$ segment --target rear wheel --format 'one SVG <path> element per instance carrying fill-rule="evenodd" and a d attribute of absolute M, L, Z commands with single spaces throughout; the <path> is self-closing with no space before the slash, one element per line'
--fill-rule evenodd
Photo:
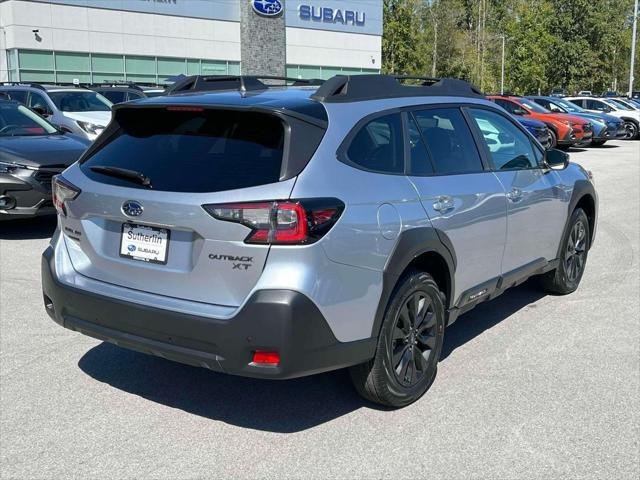
<path fill-rule="evenodd" d="M 543 286 L 546 290 L 552 293 L 562 295 L 570 293 L 576 290 L 581 280 L 586 263 L 589 248 L 590 236 L 590 230 L 588 220 L 585 213 L 582 209 L 578 208 L 573 213 L 571 217 L 569 227 L 564 236 L 563 240 L 559 266 L 554 270 L 544 274 L 542 278 Z"/>
<path fill-rule="evenodd" d="M 436 283 L 430 275 L 423 272 L 413 271 L 402 278 L 392 297 L 383 322 L 374 359 L 366 363 L 352 367 L 350 373 L 355 387 L 361 395 L 371 401 L 393 407 L 406 406 L 421 397 L 431 385 L 435 377 L 443 342 L 444 326 L 444 311 L 443 296 Z"/>

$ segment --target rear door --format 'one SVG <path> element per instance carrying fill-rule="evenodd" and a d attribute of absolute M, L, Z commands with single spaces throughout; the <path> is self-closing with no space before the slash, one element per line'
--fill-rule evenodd
<path fill-rule="evenodd" d="M 485 169 L 468 125 L 461 110 L 458 106 L 418 109 L 408 115 L 408 132 L 411 149 L 411 180 L 418 191 L 422 203 L 432 224 L 446 245 L 452 245 L 457 264 L 455 300 L 465 291 L 465 297 L 460 300 L 465 304 L 475 293 L 472 288 L 499 277 L 506 236 L 506 201 L 504 188 L 493 174 Z"/>
<path fill-rule="evenodd" d="M 280 181 L 285 145 L 285 125 L 279 117 L 264 113 L 191 109 L 139 109 L 130 109 L 129 116 L 117 115 L 121 130 L 78 166 L 65 173 L 65 178 L 83 190 L 79 197 L 68 204 L 68 215 L 60 221 L 74 269 L 82 275 L 108 283 L 156 294 L 220 305 L 239 306 L 258 280 L 269 252 L 269 246 L 244 243 L 251 230 L 245 225 L 218 220 L 204 210 L 203 205 L 281 200 L 289 197 L 295 178 Z M 138 172 L 147 178 L 147 183 L 111 174 L 104 168 L 123 169 Z"/>
<path fill-rule="evenodd" d="M 502 266 L 502 273 L 508 273 L 540 259 L 551 260 L 556 258 L 557 250 L 565 224 L 567 207 L 565 202 L 568 188 L 562 184 L 560 177 L 555 171 L 542 168 L 543 152 L 531 140 L 527 134 L 506 116 L 494 110 L 479 108 L 467 108 L 468 116 L 473 119 L 485 142 L 486 153 L 492 164 L 492 169 L 506 191 L 508 209 L 507 226 L 507 239 Z M 488 134 L 484 126 L 488 124 L 492 125 L 491 132 L 498 131 L 498 145 L 494 133 Z"/>

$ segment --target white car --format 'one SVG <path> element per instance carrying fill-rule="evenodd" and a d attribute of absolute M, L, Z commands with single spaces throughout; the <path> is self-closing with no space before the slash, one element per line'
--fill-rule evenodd
<path fill-rule="evenodd" d="M 92 141 L 101 133 L 111 120 L 111 111 L 112 103 L 107 99 L 94 91 L 78 87 L 32 84 L 19 84 L 15 83 L 0 85 L 0 91 L 8 95 L 10 99 L 20 102 L 42 116 L 62 130 L 79 135 Z"/>
<path fill-rule="evenodd" d="M 568 97 L 567 100 L 575 104 L 592 113 L 605 113 L 622 119 L 625 123 L 625 129 L 627 133 L 624 139 L 635 139 L 639 138 L 640 132 L 640 110 L 635 110 L 621 102 L 610 98 L 597 98 L 582 96 L 580 97 Z"/>

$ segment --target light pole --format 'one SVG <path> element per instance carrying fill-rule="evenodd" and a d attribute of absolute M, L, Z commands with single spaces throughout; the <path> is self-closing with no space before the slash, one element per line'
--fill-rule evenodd
<path fill-rule="evenodd" d="M 501 35 L 502 43 L 502 51 L 501 70 L 501 95 L 504 95 L 504 86 L 505 66 L 505 34 Z M 636 0 L 636 6 L 637 4 L 637 0 Z"/>
<path fill-rule="evenodd" d="M 633 25 L 632 32 L 631 57 L 630 65 L 629 84 L 629 89 L 628 96 L 632 98 L 633 92 L 634 73 L 635 63 L 635 51 L 637 30 L 638 10 L 638 0 L 635 0 L 634 11 Z"/>

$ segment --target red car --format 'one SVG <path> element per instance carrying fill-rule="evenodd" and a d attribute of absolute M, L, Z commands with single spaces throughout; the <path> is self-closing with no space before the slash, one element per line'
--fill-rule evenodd
<path fill-rule="evenodd" d="M 551 148 L 556 148 L 567 149 L 575 144 L 585 145 L 590 143 L 593 135 L 591 124 L 583 118 L 563 113 L 553 113 L 534 102 L 522 97 L 506 95 L 497 95 L 486 97 L 502 107 L 510 113 L 514 115 L 524 116 L 544 122 L 548 126 L 552 136 L 551 141 Z"/>

